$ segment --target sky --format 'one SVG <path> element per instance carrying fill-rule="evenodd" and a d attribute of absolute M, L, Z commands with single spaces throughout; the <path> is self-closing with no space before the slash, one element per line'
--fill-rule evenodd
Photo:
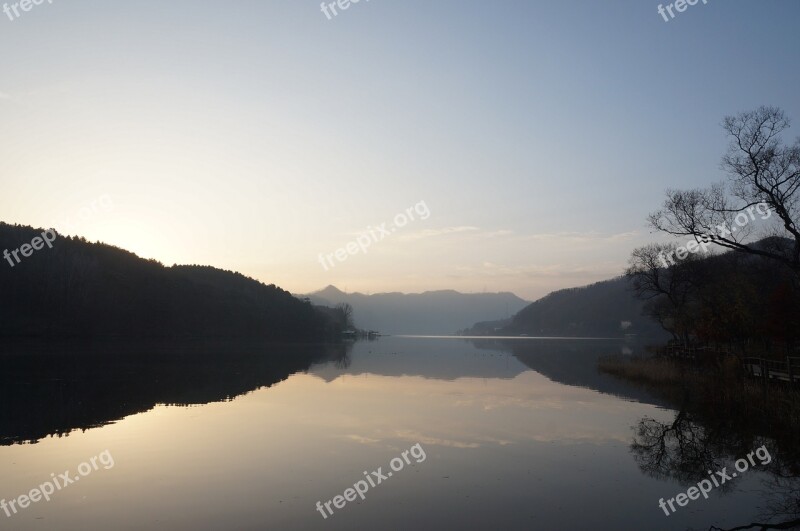
<path fill-rule="evenodd" d="M 720 124 L 725 116 L 774 104 L 799 121 L 800 3 L 793 0 L 702 0 L 667 22 L 658 12 L 658 2 L 647 0 L 474 1 L 362 0 L 328 17 L 316 0 L 130 2 L 89 0 L 46 0 L 28 10 L 0 14 L 0 221 L 57 229 L 120 247 L 166 264 L 204 264 L 235 271 L 301 294 L 332 284 L 348 291 L 375 292 L 453 289 L 466 292 L 511 291 L 531 301 L 554 290 L 587 284 L 621 275 L 633 249 L 660 238 L 647 227 L 646 216 L 661 205 L 666 189 L 704 187 L 725 178 L 719 163 L 728 143 Z M 800 134 L 796 125 L 787 141 Z"/>

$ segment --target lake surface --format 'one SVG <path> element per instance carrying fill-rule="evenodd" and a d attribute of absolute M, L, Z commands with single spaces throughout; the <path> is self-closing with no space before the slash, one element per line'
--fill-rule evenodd
<path fill-rule="evenodd" d="M 2 355 L 0 437 L 0 499 L 12 500 L 67 471 L 78 480 L 9 517 L 0 509 L 0 529 L 40 530 L 149 529 L 189 530 L 206 529 L 672 529 L 730 527 L 752 522 L 767 499 L 760 465 L 666 517 L 658 499 L 674 497 L 696 483 L 647 472 L 631 444 L 642 419 L 674 426 L 677 412 L 642 389 L 596 372 L 599 355 L 641 353 L 641 346 L 616 340 L 517 339 L 507 341 L 420 337 L 387 337 L 374 341 L 327 347 L 281 347 L 257 345 L 26 345 L 6 348 Z M 356 498 L 340 508 L 329 502 L 333 515 L 316 507 L 340 495 Z M 347 490 L 367 477 L 374 479 L 362 498 Z M 719 464 L 734 468 L 722 453 Z"/>

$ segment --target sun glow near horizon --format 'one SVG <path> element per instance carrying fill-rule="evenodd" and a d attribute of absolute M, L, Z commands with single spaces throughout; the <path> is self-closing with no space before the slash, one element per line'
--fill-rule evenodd
<path fill-rule="evenodd" d="M 115 209 L 86 221 L 77 233 L 168 264 L 205 264 L 236 271 L 302 293 L 331 284 L 364 292 L 452 289 L 471 292 L 510 291 L 532 300 L 549 292 L 614 277 L 622 272 L 632 249 L 650 240 L 644 219 L 662 200 L 664 183 L 679 186 L 717 180 L 724 139 L 718 120 L 764 96 L 735 81 L 738 61 L 753 51 L 734 39 L 736 21 L 761 17 L 788 22 L 777 7 L 706 9 L 643 33 L 639 28 L 651 6 L 615 12 L 587 2 L 579 18 L 559 4 L 533 5 L 520 2 L 488 11 L 478 4 L 431 5 L 424 20 L 410 4 L 352 10 L 332 21 L 300 4 L 269 3 L 223 14 L 211 1 L 161 6 L 158 18 L 132 5 L 113 6 L 78 0 L 69 4 L 52 3 L 4 25 L 0 40 L 16 53 L 4 56 L 0 98 L 1 220 L 42 227 L 76 215 L 85 204 L 105 194 L 113 197 Z M 386 221 L 422 199 L 430 206 L 431 215 L 326 271 L 317 258 L 345 246 L 357 234 Z M 797 72 L 776 68 L 770 99 L 786 104 L 789 115 L 800 116 L 791 87 L 797 86 Z M 791 32 L 774 32 L 764 37 L 770 65 L 787 64 L 791 57 Z M 720 43 L 697 54 L 693 41 L 712 32 Z M 712 55 L 723 73 L 710 75 L 702 65 Z M 652 56 L 666 50 L 682 60 L 655 63 Z M 478 21 L 489 22 L 487 32 L 472 31 Z M 652 103 L 665 100 L 682 102 L 670 107 Z M 708 89 L 691 91 L 687 79 Z M 643 124 L 659 124 L 642 136 Z M 526 63 L 514 59 L 523 48 Z"/>

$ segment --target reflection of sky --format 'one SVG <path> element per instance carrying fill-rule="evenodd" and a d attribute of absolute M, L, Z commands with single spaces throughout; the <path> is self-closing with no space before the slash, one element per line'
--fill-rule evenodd
<path fill-rule="evenodd" d="M 641 405 L 591 391 L 557 384 L 529 370 L 511 380 L 464 378 L 448 382 L 417 377 L 351 376 L 346 374 L 327 384 L 311 376 L 298 376 L 292 379 L 293 387 L 282 407 L 299 411 L 305 407 L 303 396 L 325 395 L 326 407 L 337 413 L 313 421 L 323 424 L 329 433 L 371 441 L 414 440 L 447 446 L 476 447 L 488 444 L 508 444 L 524 441 L 570 441 L 583 440 L 601 442 L 612 440 L 627 442 L 630 438 L 630 418 L 642 410 Z"/>
<path fill-rule="evenodd" d="M 423 377 L 341 373 L 330 381 L 314 374 L 297 374 L 271 388 L 258 390 L 230 401 L 187 408 L 162 406 L 104 427 L 33 445 L 0 448 L 1 496 L 8 499 L 29 490 L 48 478 L 108 448 L 116 460 L 115 469 L 98 471 L 44 503 L 36 504 L 12 520 L 15 529 L 108 529 L 228 529 L 483 528 L 556 529 L 672 529 L 677 524 L 739 523 L 752 517 L 756 501 L 741 493 L 696 503 L 668 520 L 655 505 L 660 497 L 675 495 L 686 487 L 643 477 L 628 450 L 632 426 L 645 415 L 669 422 L 673 412 L 553 381 L 528 369 L 509 378 L 460 377 L 448 380 Z M 316 502 L 329 500 L 379 465 L 387 472 L 389 461 L 418 442 L 426 450 L 426 461 L 413 464 L 369 492 L 364 502 L 353 502 L 326 521 L 313 509 Z M 441 352 L 433 343 L 417 342 L 413 348 L 434 357 Z M 478 349 L 459 341 L 463 356 L 477 355 Z M 350 354 L 356 367 L 364 343 Z M 494 356 L 495 364 L 506 364 L 504 357 Z"/>

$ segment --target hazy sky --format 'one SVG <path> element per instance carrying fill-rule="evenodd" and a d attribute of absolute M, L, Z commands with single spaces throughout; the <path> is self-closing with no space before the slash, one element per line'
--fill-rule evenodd
<path fill-rule="evenodd" d="M 244 1 L 151 1 L 48 0 L 13 20 L 0 12 L 0 221 L 54 227 L 116 245 L 165 263 L 198 263 L 234 270 L 299 293 L 334 284 L 350 291 L 509 290 L 532 300 L 554 289 L 585 284 L 620 274 L 632 249 L 651 240 L 644 218 L 661 204 L 665 188 L 703 186 L 723 178 L 718 163 L 727 143 L 720 125 L 723 116 L 766 104 L 778 105 L 799 121 L 800 2 L 793 0 L 713 0 L 691 7 L 667 23 L 657 12 L 658 1 L 522 1 L 362 0 L 329 21 L 316 0 Z M 318 255 L 330 253 L 423 200 L 429 212 L 359 253 L 324 270 Z M 105 195 L 114 206 L 92 212 L 80 210 Z"/>

